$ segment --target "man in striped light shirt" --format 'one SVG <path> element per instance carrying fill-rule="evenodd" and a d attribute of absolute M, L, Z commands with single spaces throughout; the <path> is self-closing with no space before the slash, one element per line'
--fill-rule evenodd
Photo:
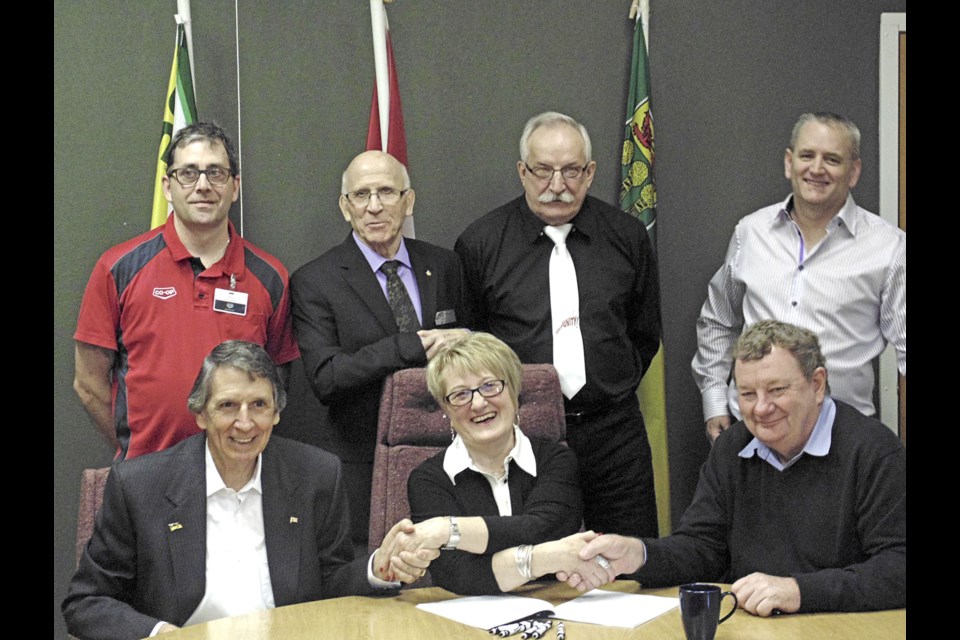
<path fill-rule="evenodd" d="M 739 417 L 734 382 L 729 382 L 733 345 L 745 326 L 763 319 L 775 319 L 807 328 L 819 335 L 825 357 L 830 364 L 831 394 L 868 415 L 875 414 L 873 361 L 890 342 L 896 349 L 899 372 L 906 376 L 906 233 L 856 205 L 850 193 L 861 173 L 859 128 L 847 118 L 833 113 L 803 113 L 795 125 L 784 158 L 785 175 L 793 187 L 785 201 L 760 210 L 739 220 L 723 263 L 708 285 L 708 294 L 697 323 L 698 349 L 691 366 L 701 392 L 707 433 L 712 441 L 731 424 L 730 413 Z"/>

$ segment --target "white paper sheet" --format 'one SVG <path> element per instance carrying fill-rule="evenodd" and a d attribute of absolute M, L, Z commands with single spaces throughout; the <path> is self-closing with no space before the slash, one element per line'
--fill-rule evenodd
<path fill-rule="evenodd" d="M 496 595 L 492 596 L 472 596 L 432 603 L 423 603 L 416 606 L 421 609 L 471 626 L 489 629 L 499 625 L 525 618 L 542 611 L 553 611 L 554 607 L 550 602 L 533 598 L 508 595 Z"/>
<path fill-rule="evenodd" d="M 417 608 L 472 626 L 487 629 L 528 617 L 543 611 L 552 611 L 551 617 L 571 621 L 628 628 L 636 627 L 678 606 L 679 598 L 632 594 L 599 590 L 593 590 L 556 607 L 547 601 L 527 597 L 507 595 L 465 597 L 440 602 L 418 604 Z"/>
<path fill-rule="evenodd" d="M 599 590 L 593 590 L 554 608 L 555 618 L 571 621 L 628 628 L 634 628 L 678 606 L 679 598 L 624 593 Z"/>

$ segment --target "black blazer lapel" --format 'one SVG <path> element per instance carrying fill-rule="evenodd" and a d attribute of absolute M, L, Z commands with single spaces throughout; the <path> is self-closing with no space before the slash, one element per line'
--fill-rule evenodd
<path fill-rule="evenodd" d="M 374 273 L 350 234 L 342 245 L 339 257 L 340 266 L 344 279 L 357 294 L 359 298 L 375 317 L 382 327 L 386 335 L 391 335 L 398 332 L 393 314 Z"/>
<path fill-rule="evenodd" d="M 298 602 L 302 600 L 299 593 L 300 576 L 301 534 L 304 526 L 309 526 L 310 519 L 300 512 L 303 506 L 295 498 L 301 480 L 285 465 L 276 448 L 268 445 L 263 454 L 261 478 L 263 489 L 262 500 L 266 548 L 274 599 L 277 606 Z"/>
<path fill-rule="evenodd" d="M 409 253 L 412 267 L 418 286 L 423 320 L 422 325 L 424 329 L 431 329 L 436 327 L 438 273 L 428 254 L 424 252 L 416 241 L 407 240 L 405 244 Z"/>
<path fill-rule="evenodd" d="M 168 546 L 173 574 L 169 592 L 176 601 L 176 610 L 181 617 L 177 623 L 181 624 L 187 620 L 199 604 L 205 592 L 206 564 L 206 496 L 205 473 L 205 437 L 194 438 L 185 451 L 183 465 L 173 465 L 175 474 L 171 479 L 166 495 L 170 507 L 164 524 L 168 529 Z"/>

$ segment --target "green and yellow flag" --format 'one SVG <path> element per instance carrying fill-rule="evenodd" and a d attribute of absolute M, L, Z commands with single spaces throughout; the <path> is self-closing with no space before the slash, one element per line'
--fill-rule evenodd
<path fill-rule="evenodd" d="M 159 147 L 151 221 L 151 229 L 165 224 L 170 212 L 170 206 L 163 194 L 162 179 L 167 170 L 167 152 L 173 135 L 183 127 L 196 121 L 197 113 L 191 70 L 189 46 L 187 44 L 184 24 L 178 23 L 175 49 L 164 109 L 161 138 Z"/>
<path fill-rule="evenodd" d="M 622 157 L 622 177 L 620 200 L 622 209 L 640 219 L 647 227 L 651 240 L 655 242 L 656 196 L 654 177 L 654 131 L 651 106 L 649 96 L 649 78 L 646 47 L 641 19 L 639 14 L 635 23 L 632 61 Z"/>
<path fill-rule="evenodd" d="M 656 192 L 654 178 L 654 130 L 649 92 L 649 77 L 646 46 L 642 16 L 638 13 L 634 29 L 633 52 L 621 164 L 621 177 L 620 203 L 622 209 L 640 219 L 646 226 L 651 241 L 656 249 Z M 669 479 L 663 355 L 662 342 L 661 347 L 648 369 L 638 390 L 638 394 L 652 452 L 657 499 L 660 534 L 667 535 L 671 532 Z"/>

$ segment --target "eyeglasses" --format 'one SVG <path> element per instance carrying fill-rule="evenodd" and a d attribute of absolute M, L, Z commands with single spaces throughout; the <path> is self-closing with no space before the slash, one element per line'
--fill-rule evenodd
<path fill-rule="evenodd" d="M 585 171 L 589 164 L 581 167 L 577 166 L 567 166 L 557 169 L 541 165 L 534 167 L 524 163 L 526 169 L 539 179 L 544 180 L 552 180 L 555 173 L 559 172 L 564 179 L 575 179 L 580 177 Z"/>
<path fill-rule="evenodd" d="M 493 380 L 484 383 L 477 388 L 469 389 L 462 389 L 451 393 L 444 397 L 445 402 L 453 406 L 464 406 L 470 404 L 473 399 L 474 393 L 479 392 L 482 397 L 487 398 L 491 398 L 497 396 L 504 391 L 506 380 Z"/>
<path fill-rule="evenodd" d="M 206 175 L 207 180 L 211 185 L 218 186 L 222 186 L 226 184 L 232 176 L 230 170 L 226 168 L 218 166 L 212 166 L 202 170 L 194 167 L 185 167 L 176 169 L 169 171 L 167 175 L 176 179 L 182 186 L 187 187 L 195 185 L 198 181 L 201 175 Z"/>
<path fill-rule="evenodd" d="M 392 187 L 382 187 L 374 191 L 363 189 L 349 192 L 346 196 L 350 202 L 357 206 L 366 206 L 373 196 L 377 196 L 382 205 L 389 206 L 396 204 L 409 189 L 399 190 Z"/>

